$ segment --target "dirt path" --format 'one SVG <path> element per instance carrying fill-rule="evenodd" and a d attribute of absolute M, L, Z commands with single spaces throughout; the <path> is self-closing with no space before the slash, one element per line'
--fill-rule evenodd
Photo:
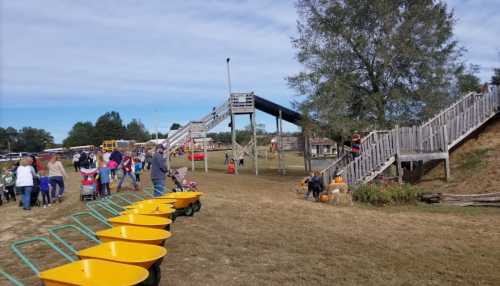
<path fill-rule="evenodd" d="M 208 174 L 196 173 L 195 177 L 204 193 L 202 210 L 193 217 L 180 217 L 174 225 L 174 236 L 167 242 L 168 254 L 162 266 L 163 275 L 162 285 L 390 285 L 497 285 L 500 280 L 500 212 L 493 210 L 469 211 L 415 207 L 382 209 L 362 207 L 344 208 L 309 202 L 298 198 L 292 190 L 297 178 L 291 177 L 239 175 L 235 176 L 212 172 Z M 0 264 L 32 285 L 28 270 L 20 266 L 7 247 L 12 240 L 36 234 L 44 234 L 46 227 L 67 221 L 66 216 L 83 208 L 76 195 L 76 175 L 67 183 L 72 186 L 64 203 L 49 209 L 36 209 L 28 215 L 14 206 L 0 207 L 0 215 L 4 218 L 0 226 Z M 50 265 L 60 263 L 61 260 L 44 257 Z"/>

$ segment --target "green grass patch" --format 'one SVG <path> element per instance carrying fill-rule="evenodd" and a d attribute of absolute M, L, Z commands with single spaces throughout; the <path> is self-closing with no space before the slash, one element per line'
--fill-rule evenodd
<path fill-rule="evenodd" d="M 387 185 L 379 184 L 366 184 L 368 185 L 363 185 L 354 190 L 353 195 L 353 199 L 356 201 L 376 206 L 399 205 L 416 204 L 418 200 L 418 196 L 421 191 L 417 187 L 407 184 L 391 184 Z"/>
<path fill-rule="evenodd" d="M 475 170 L 478 168 L 487 164 L 487 160 L 483 160 L 488 157 L 488 152 L 492 149 L 488 148 L 482 148 L 469 152 L 465 153 L 462 157 L 462 161 L 460 163 L 459 168 L 465 170 Z"/>

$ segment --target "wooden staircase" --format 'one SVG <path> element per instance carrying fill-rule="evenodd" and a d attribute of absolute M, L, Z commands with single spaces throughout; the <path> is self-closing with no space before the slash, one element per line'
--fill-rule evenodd
<path fill-rule="evenodd" d="M 336 173 L 340 173 L 344 180 L 350 185 L 362 184 L 370 182 L 392 165 L 396 163 L 400 182 L 402 178 L 402 162 L 425 162 L 433 160 L 445 160 L 445 171 L 448 179 L 450 174 L 449 165 L 449 150 L 464 140 L 472 133 L 477 130 L 500 111 L 500 94 L 498 86 L 491 86 L 487 93 L 469 93 L 458 100 L 432 118 L 422 124 L 409 127 L 397 127 L 391 130 L 377 131 L 372 132 L 361 140 L 360 156 L 353 159 L 350 153 L 341 154 L 338 159 L 322 171 L 324 182 L 329 183 Z"/>

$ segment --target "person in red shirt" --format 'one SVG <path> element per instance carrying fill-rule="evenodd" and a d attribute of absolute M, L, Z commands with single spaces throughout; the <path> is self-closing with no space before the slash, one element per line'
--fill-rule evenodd
<path fill-rule="evenodd" d="M 123 176 L 121 177 L 117 186 L 117 192 L 119 192 L 123 183 L 123 182 L 127 176 L 131 178 L 134 188 L 134 190 L 137 190 L 137 184 L 135 178 L 135 174 L 134 174 L 132 166 L 133 166 L 133 161 L 131 156 L 131 152 L 128 151 L 123 158 L 121 163 L 121 167 L 123 172 Z"/>

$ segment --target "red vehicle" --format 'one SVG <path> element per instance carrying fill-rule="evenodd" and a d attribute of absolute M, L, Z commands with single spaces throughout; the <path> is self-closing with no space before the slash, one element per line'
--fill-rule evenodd
<path fill-rule="evenodd" d="M 194 153 L 194 160 L 196 161 L 200 161 L 204 160 L 205 156 L 204 153 Z M 191 161 L 193 156 L 193 154 L 191 153 L 189 154 L 188 155 L 188 160 Z"/>

